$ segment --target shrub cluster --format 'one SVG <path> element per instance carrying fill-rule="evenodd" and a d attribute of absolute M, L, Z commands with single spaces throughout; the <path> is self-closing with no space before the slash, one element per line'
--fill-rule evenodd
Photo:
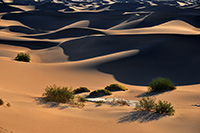
<path fill-rule="evenodd" d="M 51 86 L 47 86 L 45 90 L 47 92 L 43 93 L 43 99 L 47 102 L 51 102 L 64 103 L 72 101 L 74 99 L 74 95 L 73 91 L 69 89 L 66 87 L 58 87 L 55 85 Z"/>
<path fill-rule="evenodd" d="M 15 60 L 27 62 L 30 62 L 31 59 L 29 54 L 21 52 L 20 53 L 19 52 L 15 58 Z"/>
<path fill-rule="evenodd" d="M 75 95 L 76 94 L 86 92 L 90 92 L 90 90 L 88 88 L 84 87 L 80 87 L 74 90 Z"/>
<path fill-rule="evenodd" d="M 158 103 L 155 103 L 155 99 L 153 99 L 148 97 L 146 98 L 142 98 L 136 106 L 136 110 L 149 111 L 154 111 L 154 112 L 166 115 L 174 115 L 175 111 L 171 103 L 166 101 L 161 101 L 160 99 Z"/>
<path fill-rule="evenodd" d="M 165 78 L 158 77 L 158 78 L 152 80 L 149 85 L 149 88 L 148 88 L 150 92 L 155 92 L 168 91 L 176 89 L 176 88 L 173 84 L 169 79 L 165 79 Z"/>
<path fill-rule="evenodd" d="M 103 89 L 98 89 L 100 90 L 96 90 L 90 93 L 89 96 L 90 97 L 97 97 L 107 95 L 111 95 L 112 94 L 109 90 Z"/>
<path fill-rule="evenodd" d="M 119 84 L 112 84 L 104 88 L 107 90 L 112 91 L 124 91 L 129 90 L 127 88 Z"/>

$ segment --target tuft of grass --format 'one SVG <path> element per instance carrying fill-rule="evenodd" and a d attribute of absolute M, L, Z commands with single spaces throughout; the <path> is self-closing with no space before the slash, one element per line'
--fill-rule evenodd
<path fill-rule="evenodd" d="M 176 89 L 176 85 L 175 87 L 172 82 L 168 79 L 163 78 L 159 77 L 157 78 L 152 80 L 149 85 L 149 88 L 148 88 L 150 92 L 155 92 L 168 91 Z"/>
<path fill-rule="evenodd" d="M 142 100 L 140 100 L 138 104 L 137 104 L 135 109 L 139 111 L 151 111 L 165 115 L 174 115 L 175 111 L 174 108 L 170 102 L 164 101 L 159 100 L 158 103 L 155 103 L 155 99 L 154 99 L 147 97 L 146 98 L 142 98 Z"/>
<path fill-rule="evenodd" d="M 151 111 L 155 109 L 155 104 L 156 106 L 155 101 L 156 100 L 149 97 L 145 97 L 147 98 L 142 98 L 142 101 L 141 99 L 137 105 L 136 103 L 136 110 Z"/>
<path fill-rule="evenodd" d="M 75 95 L 76 94 L 86 92 L 90 92 L 90 90 L 86 87 L 80 87 L 74 90 Z"/>
<path fill-rule="evenodd" d="M 4 103 L 4 102 L 1 98 L 0 100 L 0 105 L 3 105 Z"/>
<path fill-rule="evenodd" d="M 98 105 L 96 106 L 103 106 L 101 105 L 105 102 L 101 100 L 99 101 L 94 102 Z"/>
<path fill-rule="evenodd" d="M 84 102 L 89 101 L 84 97 L 78 96 L 78 101 L 80 102 Z"/>
<path fill-rule="evenodd" d="M 58 87 L 55 85 L 51 86 L 47 86 L 45 90 L 45 94 L 44 92 L 42 96 L 43 96 L 44 101 L 49 102 L 65 103 L 68 102 L 72 101 L 74 99 L 74 95 L 73 91 L 69 89 L 66 87 Z"/>
<path fill-rule="evenodd" d="M 107 95 L 112 95 L 112 94 L 109 90 L 103 89 L 98 89 L 100 90 L 96 90 L 90 93 L 89 96 L 90 97 L 97 97 Z"/>
<path fill-rule="evenodd" d="M 129 90 L 127 88 L 119 84 L 112 84 L 104 88 L 107 90 L 112 91 L 124 91 Z"/>
<path fill-rule="evenodd" d="M 19 52 L 15 58 L 15 60 L 19 61 L 30 62 L 31 59 L 29 54 L 27 53 L 20 52 L 20 54 Z"/>
<path fill-rule="evenodd" d="M 171 103 L 166 101 L 162 101 L 160 99 L 157 105 L 156 103 L 156 108 L 155 108 L 157 113 L 160 113 L 166 115 L 174 115 L 175 111 Z"/>

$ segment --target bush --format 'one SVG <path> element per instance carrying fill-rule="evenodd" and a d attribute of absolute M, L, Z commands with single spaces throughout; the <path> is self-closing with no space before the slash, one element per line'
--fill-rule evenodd
<path fill-rule="evenodd" d="M 26 53 L 20 52 L 20 54 L 19 52 L 15 58 L 15 60 L 27 62 L 30 62 L 31 58 L 30 60 L 30 55 Z"/>
<path fill-rule="evenodd" d="M 11 104 L 9 103 L 6 104 L 7 107 L 11 107 Z"/>
<path fill-rule="evenodd" d="M 107 90 L 112 91 L 124 91 L 129 90 L 127 88 L 119 84 L 112 84 L 104 88 Z"/>
<path fill-rule="evenodd" d="M 176 88 L 169 79 L 162 78 L 158 77 L 160 78 L 153 79 L 149 85 L 149 88 L 148 88 L 150 92 L 155 92 L 168 91 L 176 89 Z"/>
<path fill-rule="evenodd" d="M 84 102 L 89 101 L 84 97 L 79 96 L 78 99 L 79 102 Z"/>
<path fill-rule="evenodd" d="M 153 99 L 148 97 L 146 98 L 142 98 L 142 101 L 141 99 L 137 105 L 136 103 L 136 109 L 138 110 L 151 111 L 155 109 L 155 99 Z"/>
<path fill-rule="evenodd" d="M 148 98 L 142 98 L 142 101 L 141 99 L 137 105 L 136 103 L 136 110 L 143 111 L 154 111 L 154 112 L 166 115 L 174 115 L 175 111 L 173 108 L 172 104 L 169 101 L 169 103 L 166 101 L 161 101 L 160 99 L 158 103 L 155 103 L 155 100 L 151 98 L 147 97 Z"/>
<path fill-rule="evenodd" d="M 98 105 L 96 106 L 103 106 L 101 105 L 105 102 L 101 100 L 99 101 L 94 102 Z"/>
<path fill-rule="evenodd" d="M 156 104 L 156 112 L 159 113 L 167 115 L 174 115 L 175 111 L 173 108 L 172 104 L 170 102 L 168 103 L 167 101 L 163 101 L 163 102 L 159 100 L 158 104 Z"/>
<path fill-rule="evenodd" d="M 58 87 L 55 85 L 49 87 L 47 86 L 45 90 L 47 92 L 43 93 L 43 99 L 47 102 L 51 102 L 64 103 L 72 101 L 74 99 L 74 95 L 73 91 L 70 90 L 66 87 Z"/>
<path fill-rule="evenodd" d="M 0 105 L 3 105 L 4 103 L 4 102 L 1 98 L 0 100 Z"/>
<path fill-rule="evenodd" d="M 90 92 L 90 90 L 88 88 L 84 87 L 80 87 L 74 90 L 75 95 L 76 94 L 86 92 Z"/>
<path fill-rule="evenodd" d="M 109 90 L 103 89 L 98 89 L 100 90 L 96 90 L 90 93 L 89 96 L 90 97 L 97 97 L 107 95 L 111 95 L 112 94 Z"/>

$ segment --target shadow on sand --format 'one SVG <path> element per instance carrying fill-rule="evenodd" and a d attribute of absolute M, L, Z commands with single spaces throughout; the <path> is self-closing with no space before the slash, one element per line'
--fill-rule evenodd
<path fill-rule="evenodd" d="M 137 121 L 141 123 L 146 123 L 152 121 L 157 120 L 163 117 L 164 117 L 166 116 L 158 113 L 146 111 L 133 111 L 124 116 L 119 119 L 118 123 L 130 122 L 134 122 Z"/>
<path fill-rule="evenodd" d="M 169 92 L 168 93 L 172 91 L 164 91 L 162 92 L 145 92 L 136 96 L 137 98 L 144 97 L 149 97 L 162 94 Z"/>

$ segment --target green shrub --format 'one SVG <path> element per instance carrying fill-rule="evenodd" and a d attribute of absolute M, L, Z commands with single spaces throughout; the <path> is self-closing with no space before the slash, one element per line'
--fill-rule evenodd
<path fill-rule="evenodd" d="M 146 98 L 142 98 L 142 101 L 141 99 L 137 105 L 136 103 L 136 109 L 138 110 L 151 111 L 155 109 L 155 104 L 156 106 L 155 101 L 156 100 L 148 97 L 147 97 Z"/>
<path fill-rule="evenodd" d="M 20 54 L 19 52 L 15 58 L 15 60 L 27 62 L 30 62 L 31 58 L 30 60 L 30 55 L 26 53 L 20 52 Z"/>
<path fill-rule="evenodd" d="M 107 90 L 112 91 L 124 91 L 129 90 L 127 88 L 119 84 L 112 84 L 104 88 Z"/>
<path fill-rule="evenodd" d="M 141 99 L 137 105 L 136 103 L 136 110 L 143 111 L 154 111 L 154 112 L 166 115 L 174 115 L 175 111 L 171 103 L 170 102 L 168 103 L 167 101 L 163 101 L 159 100 L 158 103 L 155 103 L 155 99 L 153 99 L 148 97 L 146 98 L 142 98 L 142 101 Z"/>
<path fill-rule="evenodd" d="M 90 93 L 89 96 L 90 97 L 97 97 L 107 95 L 111 95 L 112 94 L 109 90 L 103 89 L 98 89 L 100 90 L 96 90 Z"/>
<path fill-rule="evenodd" d="M 170 102 L 168 103 L 167 101 L 163 101 L 163 102 L 159 100 L 158 104 L 156 104 L 156 108 L 155 108 L 157 113 L 159 113 L 167 115 L 174 115 L 175 111 L 173 108 L 172 104 Z"/>
<path fill-rule="evenodd" d="M 78 101 L 80 102 L 84 102 L 89 101 L 84 97 L 78 96 Z"/>
<path fill-rule="evenodd" d="M 80 87 L 74 90 L 75 95 L 76 94 L 79 93 L 87 92 L 91 92 L 90 91 L 88 88 L 84 87 Z"/>
<path fill-rule="evenodd" d="M 176 88 L 169 79 L 162 78 L 158 77 L 158 78 L 152 80 L 150 84 L 149 85 L 149 89 L 148 87 L 149 91 L 154 92 L 168 91 L 176 89 Z"/>
<path fill-rule="evenodd" d="M 74 95 L 73 91 L 70 90 L 66 87 L 58 87 L 55 85 L 51 86 L 48 87 L 48 85 L 45 90 L 47 92 L 43 93 L 43 99 L 47 102 L 53 102 L 64 103 L 72 101 L 74 99 Z"/>
<path fill-rule="evenodd" d="M 4 103 L 4 102 L 1 98 L 0 100 L 0 105 L 3 105 Z"/>

